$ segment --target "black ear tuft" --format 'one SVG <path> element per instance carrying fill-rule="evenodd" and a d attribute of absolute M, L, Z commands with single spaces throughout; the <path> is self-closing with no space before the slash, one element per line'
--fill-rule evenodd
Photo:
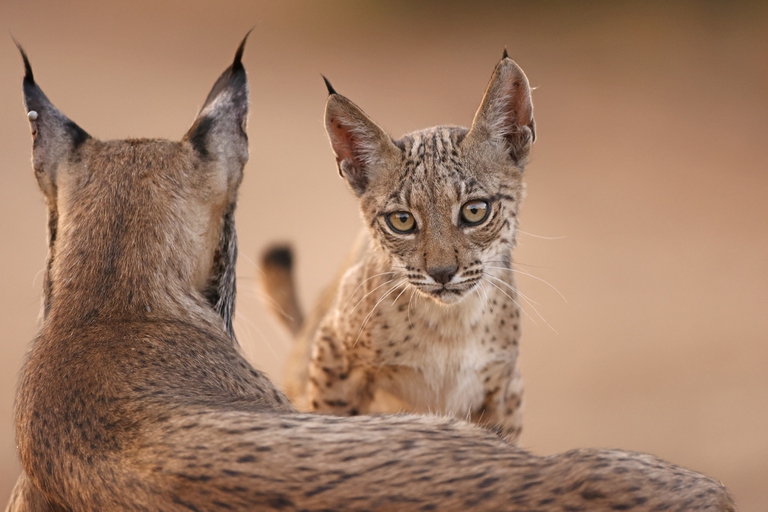
<path fill-rule="evenodd" d="M 239 46 L 236 52 L 235 57 L 230 69 L 239 71 L 244 69 L 242 62 L 242 58 L 247 40 L 250 34 L 254 29 L 255 27 L 249 30 L 244 37 Z"/>
<path fill-rule="evenodd" d="M 14 40 L 23 60 L 25 71 L 23 82 L 24 101 L 34 141 L 33 148 L 33 166 L 39 174 L 39 178 L 44 178 L 49 185 L 55 183 L 57 170 L 60 162 L 77 150 L 79 146 L 89 139 L 90 135 L 59 111 L 49 100 L 36 83 L 28 57 L 19 43 Z"/>
<path fill-rule="evenodd" d="M 330 95 L 338 94 L 336 90 L 334 89 L 329 80 L 325 76 L 321 74 L 327 88 L 330 97 Z"/>
<path fill-rule="evenodd" d="M 237 49 L 233 63 L 222 73 L 207 97 L 201 110 L 201 112 L 207 108 L 221 93 L 230 88 L 234 90 L 245 86 L 247 90 L 247 79 L 245 69 L 242 63 L 242 58 L 248 37 L 253 29 L 251 29 L 244 37 Z"/>
<path fill-rule="evenodd" d="M 34 85 L 35 84 L 33 72 L 28 58 L 24 50 L 20 44 L 15 39 L 13 39 L 22 57 L 25 69 L 24 84 Z"/>
<path fill-rule="evenodd" d="M 361 196 L 367 189 L 370 181 L 376 179 L 388 162 L 400 159 L 401 151 L 392 141 L 391 137 L 385 132 L 357 106 L 344 96 L 334 93 L 327 98 L 325 117 L 326 128 L 336 159 L 339 172 L 345 179 L 356 195 Z"/>
<path fill-rule="evenodd" d="M 233 62 L 220 76 L 207 96 L 204 104 L 183 140 L 190 143 L 201 158 L 220 164 L 230 178 L 237 180 L 241 177 L 243 168 L 248 158 L 248 139 L 245 131 L 249 105 L 247 75 L 241 60 L 250 30 L 238 47 Z"/>
<path fill-rule="evenodd" d="M 503 51 L 502 60 L 505 59 L 509 58 L 508 52 L 507 51 L 507 47 L 505 46 Z"/>

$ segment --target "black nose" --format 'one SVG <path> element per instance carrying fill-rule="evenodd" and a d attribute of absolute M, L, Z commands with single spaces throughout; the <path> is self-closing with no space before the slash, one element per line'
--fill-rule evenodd
<path fill-rule="evenodd" d="M 449 282 L 456 273 L 458 269 L 458 265 L 452 265 L 454 266 L 449 266 L 430 268 L 428 269 L 428 273 L 437 283 L 441 284 L 445 284 Z"/>

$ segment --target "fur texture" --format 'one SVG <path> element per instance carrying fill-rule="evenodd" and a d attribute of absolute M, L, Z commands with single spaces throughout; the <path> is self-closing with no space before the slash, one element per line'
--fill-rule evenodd
<path fill-rule="evenodd" d="M 645 509 L 687 510 L 693 507 L 734 510 L 728 492 L 714 480 L 645 455 L 603 450 L 583 450 L 543 459 L 518 450 L 483 430 L 460 421 L 423 416 L 341 418 L 297 413 L 282 393 L 241 357 L 226 324 L 234 297 L 233 280 L 223 277 L 234 271 L 234 240 L 229 225 L 246 157 L 247 86 L 238 51 L 234 64 L 225 71 L 188 134 L 179 142 L 152 140 L 99 141 L 77 129 L 45 99 L 29 72 L 25 84 L 26 106 L 39 114 L 32 123 L 34 168 L 51 210 L 50 268 L 46 289 L 47 314 L 22 372 L 16 403 L 17 440 L 23 471 L 6 510 L 48 512 L 143 510 L 462 510 L 467 509 L 528 510 L 553 504 L 598 510 Z M 210 300 L 214 282 L 218 299 Z"/>

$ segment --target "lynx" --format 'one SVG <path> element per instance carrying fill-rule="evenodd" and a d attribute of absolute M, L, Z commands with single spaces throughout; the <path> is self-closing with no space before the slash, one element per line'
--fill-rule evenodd
<path fill-rule="evenodd" d="M 245 130 L 249 94 L 240 45 L 233 62 L 218 79 L 188 133 L 179 141 L 137 139 L 98 141 L 54 107 L 36 83 L 26 55 L 23 89 L 33 137 L 33 168 L 48 205 L 49 254 L 44 293 L 44 320 L 21 374 L 16 403 L 17 442 L 23 470 L 8 506 L 8 511 L 229 510 L 521 510 L 572 507 L 609 510 L 692 509 L 735 510 L 726 488 L 707 477 L 646 455 L 610 450 L 580 450 L 550 457 L 538 457 L 511 446 L 489 432 L 462 421 L 421 415 L 344 418 L 298 413 L 268 379 L 244 360 L 230 328 L 235 295 L 234 266 L 237 251 L 233 213 L 249 149 Z"/>
<path fill-rule="evenodd" d="M 315 331 L 303 330 L 285 376 L 289 399 L 301 410 L 350 415 L 378 412 L 409 412 L 447 414 L 493 428 L 513 443 L 521 432 L 523 387 L 517 363 L 520 332 L 520 309 L 512 271 L 511 251 L 515 244 L 518 212 L 524 191 L 522 177 L 535 134 L 530 88 L 524 72 L 505 52 L 495 70 L 470 129 L 443 126 L 417 131 L 394 141 L 357 107 L 330 87 L 326 111 L 326 126 L 341 174 L 358 197 L 365 227 L 360 248 L 336 286 L 331 304 L 322 304 L 322 318 Z M 278 248 L 264 258 L 269 294 L 293 318 L 298 317 L 290 281 Z"/>

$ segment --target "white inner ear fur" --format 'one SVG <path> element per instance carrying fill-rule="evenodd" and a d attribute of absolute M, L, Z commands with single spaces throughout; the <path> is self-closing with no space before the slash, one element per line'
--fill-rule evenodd
<path fill-rule="evenodd" d="M 352 119 L 346 126 L 353 138 L 354 142 L 349 141 L 350 144 L 354 144 L 353 153 L 356 157 L 360 159 L 363 166 L 368 167 L 380 164 L 383 162 L 381 138 L 384 134 L 373 131 L 363 122 Z"/>
<path fill-rule="evenodd" d="M 390 137 L 379 127 L 361 110 L 346 98 L 338 96 L 329 98 L 326 116 L 326 126 L 333 149 L 340 166 L 343 160 L 350 160 L 353 165 L 362 167 L 361 171 L 367 171 L 371 167 L 382 164 L 388 156 L 387 145 Z"/>
<path fill-rule="evenodd" d="M 486 117 L 486 124 L 492 138 L 499 141 L 508 135 L 517 131 L 530 122 L 530 107 L 525 104 L 530 103 L 529 94 L 525 91 L 526 85 L 517 81 L 512 76 L 498 85 L 498 90 L 489 105 L 489 112 Z"/>
<path fill-rule="evenodd" d="M 531 132 L 532 114 L 532 105 L 529 85 L 523 71 L 513 62 L 505 59 L 500 62 L 495 70 L 474 120 L 471 131 L 479 138 L 485 139 L 494 144 L 505 144 L 505 139 L 512 134 L 527 131 Z"/>

